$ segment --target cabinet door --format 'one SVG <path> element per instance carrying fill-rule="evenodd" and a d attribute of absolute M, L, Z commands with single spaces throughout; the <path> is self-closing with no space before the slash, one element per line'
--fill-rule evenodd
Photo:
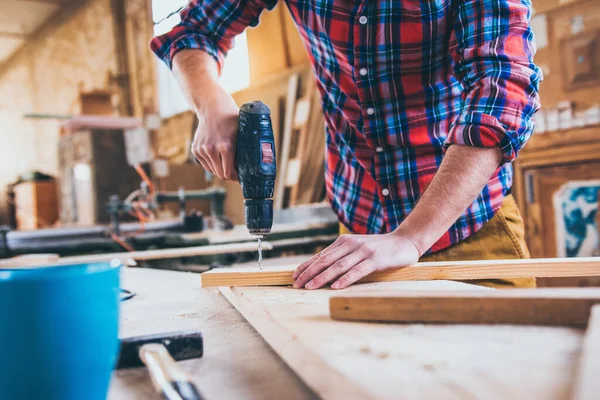
<path fill-rule="evenodd" d="M 526 201 L 525 219 L 526 225 L 526 237 L 532 256 L 541 258 L 554 257 L 576 256 L 590 251 L 590 246 L 598 248 L 598 228 L 596 222 L 598 207 L 598 189 L 600 189 L 600 161 L 531 169 L 525 171 Z"/>
<path fill-rule="evenodd" d="M 597 255 L 599 246 L 598 219 L 598 205 L 600 182 L 600 161 L 560 166 L 530 169 L 525 171 L 526 203 L 525 218 L 527 242 L 533 258 L 549 258 L 561 256 L 573 256 L 590 251 L 590 246 L 594 247 Z M 538 278 L 537 283 L 539 287 L 547 287 L 600 286 L 600 278 Z M 573 235 L 567 235 L 567 230 L 575 231 Z M 565 247 L 569 247 L 570 251 L 565 251 Z"/>

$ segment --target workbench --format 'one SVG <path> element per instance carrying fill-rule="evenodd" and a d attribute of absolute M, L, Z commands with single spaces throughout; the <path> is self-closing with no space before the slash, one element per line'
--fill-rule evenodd
<path fill-rule="evenodd" d="M 567 398 L 571 392 L 582 344 L 583 329 L 523 326 L 455 325 L 415 325 L 402 325 L 397 331 L 405 345 L 388 350 L 390 359 L 399 357 L 403 360 L 401 370 L 387 370 L 393 378 L 402 381 L 404 398 L 430 398 L 434 394 L 439 398 Z M 182 272 L 130 268 L 123 271 L 122 287 L 136 292 L 137 296 L 122 305 L 121 337 L 199 328 L 205 337 L 205 353 L 202 359 L 184 361 L 180 364 L 190 374 L 206 399 L 308 399 L 317 397 L 277 355 L 228 301 L 215 288 L 200 288 L 198 274 Z M 375 362 L 378 353 L 367 354 L 366 346 L 376 349 L 379 342 L 347 333 L 356 328 L 360 332 L 378 329 L 389 331 L 391 325 L 358 324 L 350 322 L 339 322 L 339 331 L 334 332 L 338 341 L 350 336 L 353 342 L 331 347 L 332 359 L 345 359 L 346 374 L 356 376 Z M 142 369 L 114 372 L 109 399 L 156 399 L 146 370 Z M 477 287 L 457 282 L 436 281 L 432 282 L 393 282 L 362 285 L 390 285 L 396 287 L 443 290 L 481 290 Z M 307 292 L 288 288 L 272 288 L 282 297 L 293 298 Z M 328 316 L 314 315 L 312 324 L 332 324 Z M 367 372 L 364 377 L 376 383 L 386 381 Z M 340 354 L 348 349 L 357 351 L 351 354 Z M 322 291 L 314 299 L 323 299 Z"/>

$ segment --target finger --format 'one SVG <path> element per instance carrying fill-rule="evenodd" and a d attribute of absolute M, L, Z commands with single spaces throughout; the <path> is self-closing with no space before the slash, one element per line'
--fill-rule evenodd
<path fill-rule="evenodd" d="M 220 152 L 221 163 L 223 171 L 224 178 L 228 180 L 237 180 L 237 172 L 235 169 L 234 157 L 235 157 L 234 151 L 232 149 L 231 145 L 227 144 L 222 146 Z"/>
<path fill-rule="evenodd" d="M 196 145 L 193 152 L 195 158 L 201 163 L 206 170 L 214 174 L 214 168 L 204 149 L 204 146 L 200 145 Z"/>
<path fill-rule="evenodd" d="M 292 275 L 292 277 L 294 280 L 311 265 L 315 262 L 324 254 L 329 252 L 346 243 L 348 239 L 348 235 L 342 235 L 333 243 L 325 249 L 319 253 L 313 256 L 306 261 L 299 265 Z"/>
<path fill-rule="evenodd" d="M 331 289 L 342 289 L 346 288 L 369 274 L 374 271 L 368 259 L 363 261 L 356 265 L 345 274 L 332 284 Z"/>
<path fill-rule="evenodd" d="M 214 148 L 208 149 L 210 148 L 202 147 L 202 154 L 204 158 L 212 167 L 212 171 L 219 179 L 223 180 L 223 172 L 220 157 Z"/>
<path fill-rule="evenodd" d="M 197 163 L 201 164 L 204 169 L 209 172 L 212 172 L 211 167 L 210 169 L 209 165 L 199 154 L 198 152 L 198 155 L 196 155 L 193 150 L 192 154 L 194 158 Z"/>
<path fill-rule="evenodd" d="M 328 252 L 322 252 L 314 263 L 312 264 L 301 273 L 295 281 L 293 285 L 296 288 L 301 288 L 316 276 L 339 260 L 355 250 L 354 246 L 349 242 L 348 242 Z"/>
<path fill-rule="evenodd" d="M 341 276 L 363 261 L 368 257 L 368 253 L 361 251 L 354 251 L 334 263 L 313 279 L 307 283 L 305 287 L 308 289 L 318 289 L 333 281 Z"/>

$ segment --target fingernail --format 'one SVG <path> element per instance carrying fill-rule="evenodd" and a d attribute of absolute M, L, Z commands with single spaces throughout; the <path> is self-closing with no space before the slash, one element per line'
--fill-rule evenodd
<path fill-rule="evenodd" d="M 313 289 L 315 285 L 313 281 L 311 281 L 304 286 L 308 289 Z"/>
<path fill-rule="evenodd" d="M 299 286 L 298 282 L 294 282 L 293 284 L 293 288 L 294 288 L 298 289 L 299 287 Z"/>
<path fill-rule="evenodd" d="M 332 284 L 331 287 L 333 289 L 339 289 L 341 285 L 340 284 L 339 282 L 336 282 Z"/>

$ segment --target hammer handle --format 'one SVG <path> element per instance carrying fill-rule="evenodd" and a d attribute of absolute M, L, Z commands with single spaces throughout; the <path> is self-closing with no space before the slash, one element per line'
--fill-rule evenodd
<path fill-rule="evenodd" d="M 171 356 L 166 348 L 161 344 L 147 344 L 140 347 L 139 354 L 140 358 L 148 368 L 153 384 L 157 392 L 162 395 L 165 400 L 203 400 L 195 385 L 191 381 L 187 375 Z"/>

